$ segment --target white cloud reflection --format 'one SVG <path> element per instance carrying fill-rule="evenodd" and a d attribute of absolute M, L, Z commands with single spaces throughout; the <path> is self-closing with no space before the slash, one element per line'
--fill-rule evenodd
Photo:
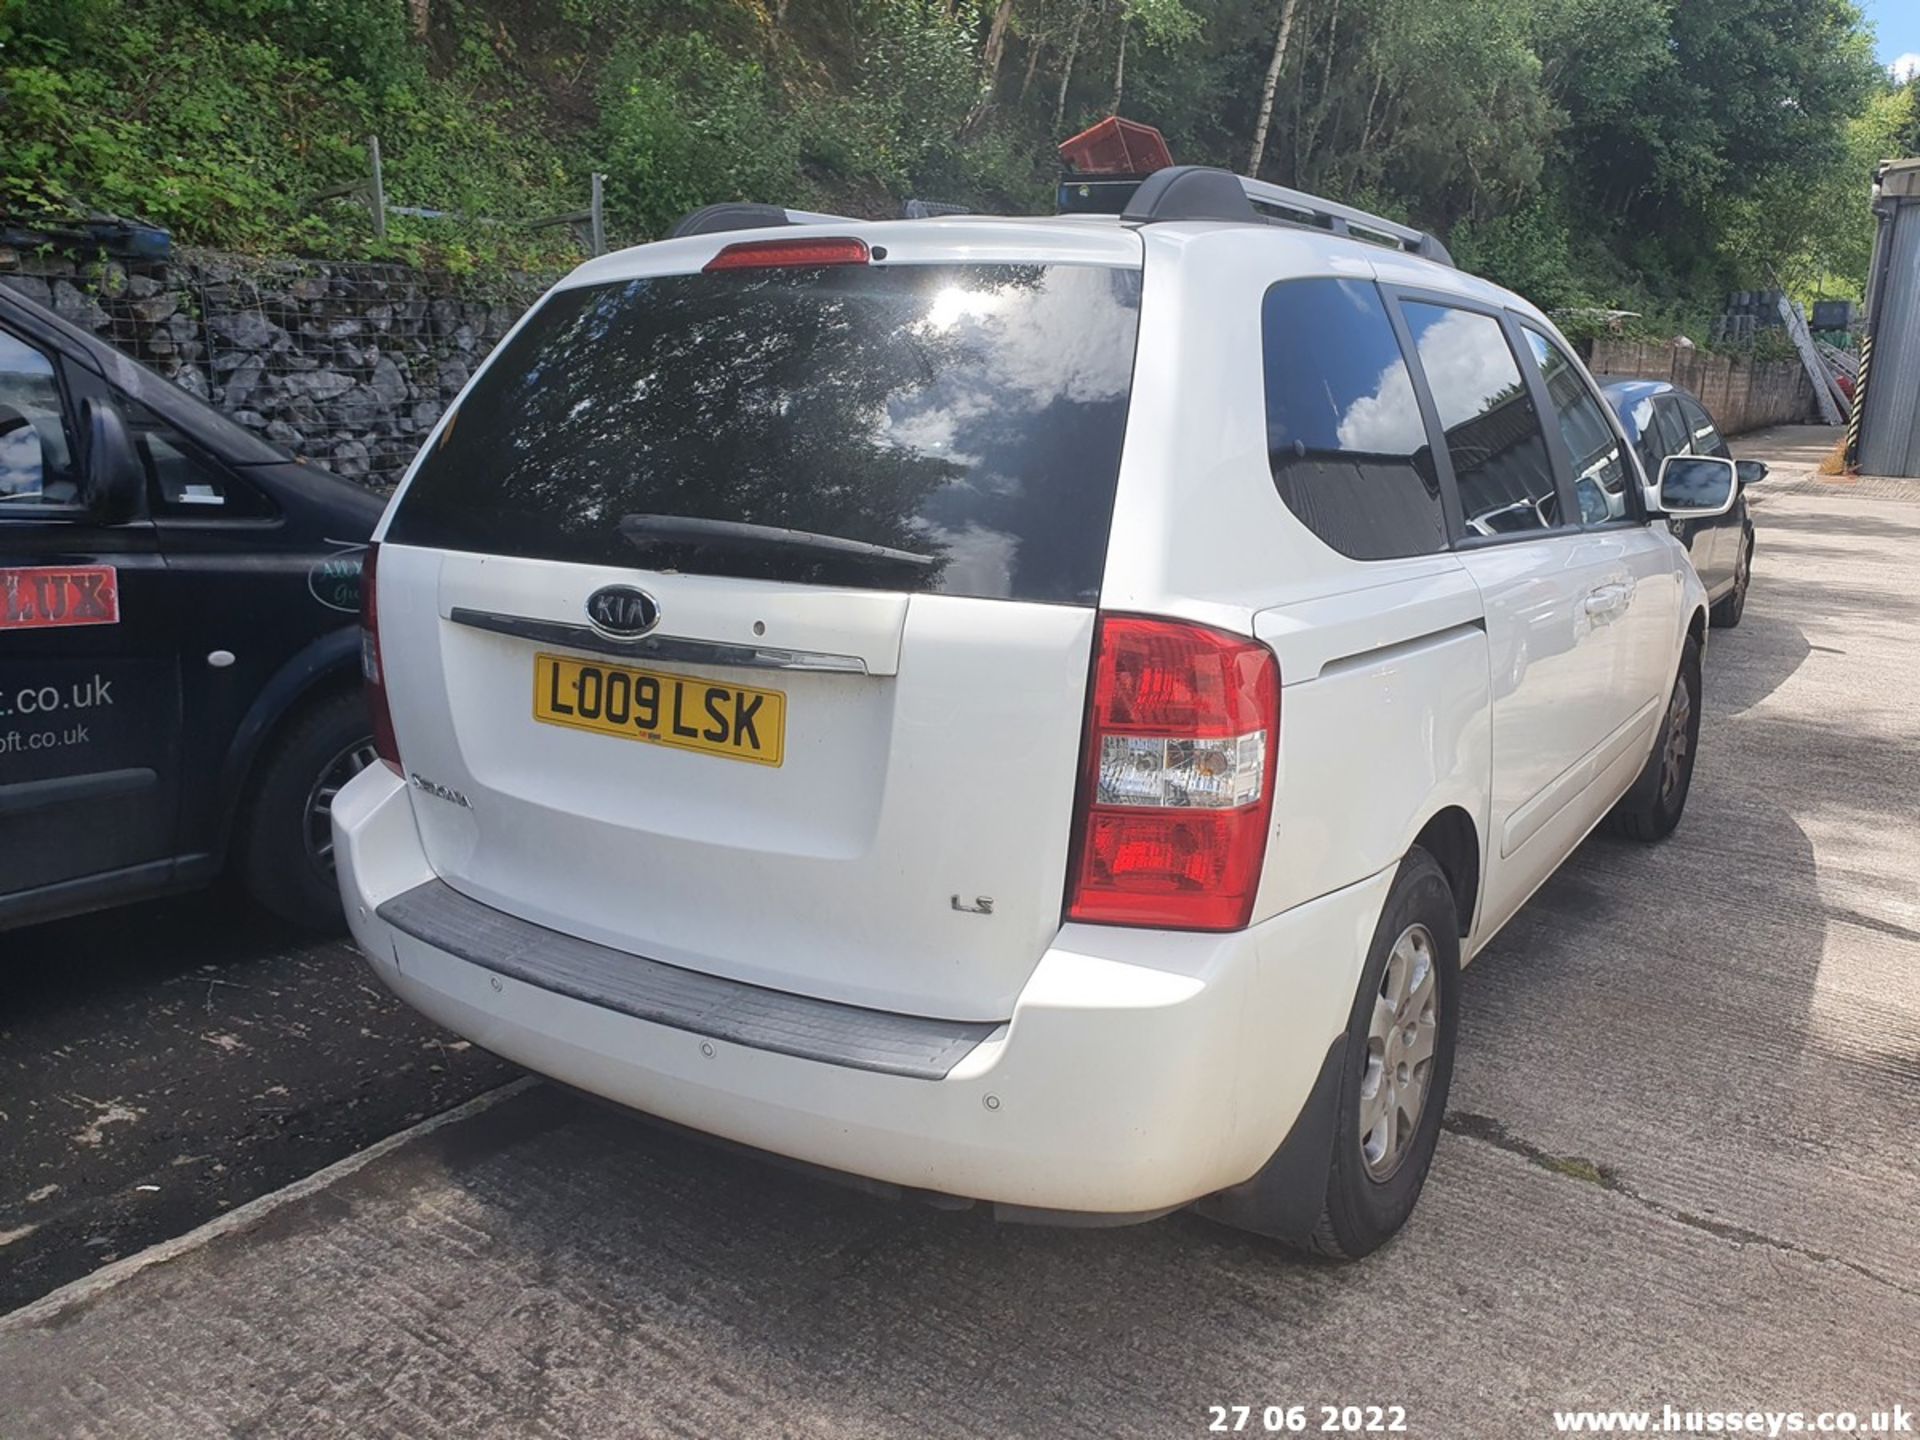
<path fill-rule="evenodd" d="M 30 425 L 23 425 L 0 435 L 0 500 L 22 500 L 40 497 L 43 486 L 43 461 L 41 444 L 37 431 Z"/>

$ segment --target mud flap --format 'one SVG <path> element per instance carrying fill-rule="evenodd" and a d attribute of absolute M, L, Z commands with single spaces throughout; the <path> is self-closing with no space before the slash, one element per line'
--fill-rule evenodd
<path fill-rule="evenodd" d="M 1204 1217 L 1243 1230 L 1285 1240 L 1303 1240 L 1314 1232 L 1326 1204 L 1347 1038 L 1344 1032 L 1333 1040 L 1307 1099 L 1285 1140 L 1258 1172 L 1249 1179 L 1196 1202 L 1192 1208 Z"/>

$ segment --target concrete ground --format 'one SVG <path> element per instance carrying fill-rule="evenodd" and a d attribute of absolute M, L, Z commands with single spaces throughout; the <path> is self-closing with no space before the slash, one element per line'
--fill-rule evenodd
<path fill-rule="evenodd" d="M 1920 503 L 1815 485 L 1783 463 L 1759 507 L 1756 581 L 1744 623 L 1709 646 L 1703 751 L 1685 825 L 1664 847 L 1589 842 L 1469 971 L 1452 1111 L 1419 1213 L 1399 1241 L 1358 1267 L 1312 1266 L 1186 1215 L 1123 1231 L 1044 1231 L 875 1201 L 698 1144 L 541 1086 L 519 1090 L 0 1320 L 0 1435 L 189 1436 L 1203 1435 L 1213 1406 L 1301 1404 L 1319 1434 L 1319 1404 L 1404 1405 L 1409 1435 L 1457 1440 L 1552 1435 L 1555 1408 L 1884 1409 L 1920 1401 L 1920 929 L 1920 708 L 1909 698 L 1920 651 Z M 1793 449 L 1797 437 L 1758 436 L 1739 448 L 1761 459 Z"/>

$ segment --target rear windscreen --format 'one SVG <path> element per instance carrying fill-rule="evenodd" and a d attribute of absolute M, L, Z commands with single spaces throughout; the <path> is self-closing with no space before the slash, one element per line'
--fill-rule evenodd
<path fill-rule="evenodd" d="M 1130 388 L 1140 288 L 1138 270 L 1066 265 L 862 265 L 651 277 L 554 293 L 488 364 L 422 460 L 387 533 L 397 543 L 575 562 L 995 598 L 1080 603 L 1098 600 Z M 752 528 L 794 531 L 906 553 L 845 555 Z M 736 522 L 717 540 L 675 520 Z"/>

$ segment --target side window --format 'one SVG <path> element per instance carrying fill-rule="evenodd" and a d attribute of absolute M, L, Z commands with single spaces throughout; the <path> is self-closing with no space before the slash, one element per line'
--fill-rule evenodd
<path fill-rule="evenodd" d="M 1522 327 L 1547 386 L 1556 419 L 1571 458 L 1575 492 L 1583 523 L 1592 524 L 1632 518 L 1627 482 L 1628 468 L 1623 448 L 1599 400 L 1592 394 L 1572 360 L 1555 344 L 1534 329 Z"/>
<path fill-rule="evenodd" d="M 1703 407 L 1689 397 L 1681 396 L 1678 401 L 1689 432 L 1691 453 L 1729 459 L 1733 458 L 1730 449 Z"/>
<path fill-rule="evenodd" d="M 1350 557 L 1365 560 L 1405 557 L 1445 550 L 1447 535 L 1437 472 L 1405 359 L 1377 288 L 1372 283 L 1328 278 L 1278 282 L 1265 293 L 1262 318 L 1268 448 L 1275 486 L 1292 512 L 1332 548 Z"/>
<path fill-rule="evenodd" d="M 148 476 L 150 509 L 155 516 L 201 519 L 268 518 L 277 512 L 263 494 L 233 478 L 204 458 L 187 439 L 148 408 L 126 399 L 121 404 Z"/>
<path fill-rule="evenodd" d="M 1565 525 L 1544 433 L 1517 361 L 1497 320 L 1482 313 L 1410 300 L 1402 306 L 1445 434 L 1468 535 L 1526 534 Z"/>
<path fill-rule="evenodd" d="M 47 356 L 4 329 L 0 329 L 0 515 L 10 506 L 78 505 L 79 485 L 54 366 Z"/>
<path fill-rule="evenodd" d="M 1656 482 L 1666 453 L 1658 419 L 1658 408 L 1653 400 L 1644 398 L 1636 402 L 1633 411 L 1633 422 L 1637 432 L 1636 448 L 1646 477 L 1650 484 Z"/>
<path fill-rule="evenodd" d="M 1657 480 L 1659 462 L 1673 455 L 1687 453 L 1689 445 L 1688 429 L 1675 399 L 1663 395 L 1654 402 L 1656 427 L 1659 438 L 1659 457 L 1651 474 Z"/>

